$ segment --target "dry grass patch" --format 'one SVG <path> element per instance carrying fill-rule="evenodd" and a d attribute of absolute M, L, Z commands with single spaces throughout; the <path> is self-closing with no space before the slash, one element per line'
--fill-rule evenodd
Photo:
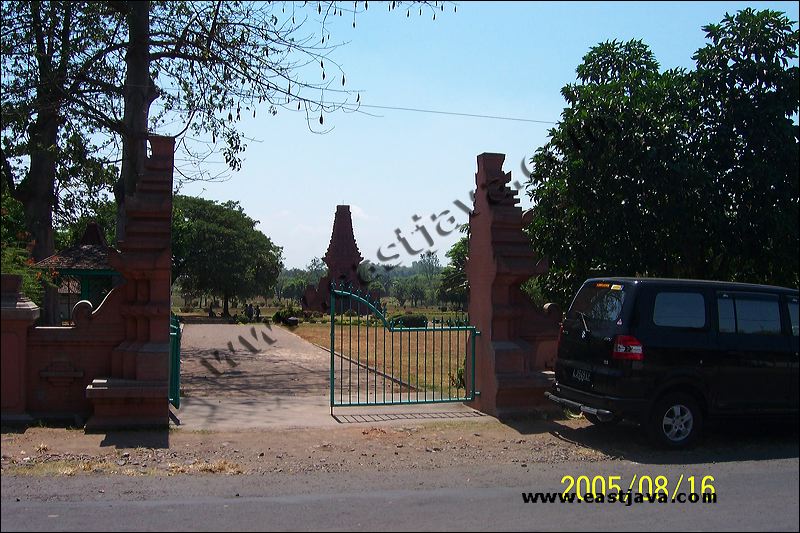
<path fill-rule="evenodd" d="M 52 460 L 54 461 L 33 462 L 11 465 L 4 469 L 4 472 L 12 475 L 45 476 L 74 476 L 75 474 L 88 473 L 99 471 L 107 473 L 112 465 L 106 461 L 87 461 L 65 460 Z"/>
<path fill-rule="evenodd" d="M 198 468 L 198 471 L 204 473 L 213 473 L 234 474 L 234 475 L 243 473 L 243 471 L 238 464 L 225 460 L 220 460 L 210 463 L 201 463 Z"/>
<path fill-rule="evenodd" d="M 190 464 L 186 464 L 182 465 L 170 463 L 168 466 L 169 475 L 201 473 L 223 474 L 230 475 L 238 475 L 244 473 L 243 469 L 236 463 L 224 459 L 211 462 L 201 462 Z"/>
<path fill-rule="evenodd" d="M 313 324 L 305 322 L 294 328 L 285 328 L 289 331 L 310 342 L 328 349 L 330 348 L 330 324 L 325 324 L 317 323 Z"/>

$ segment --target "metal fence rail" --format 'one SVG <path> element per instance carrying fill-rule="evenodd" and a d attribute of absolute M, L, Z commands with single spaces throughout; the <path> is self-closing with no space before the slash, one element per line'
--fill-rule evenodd
<path fill-rule="evenodd" d="M 331 287 L 330 400 L 331 409 L 337 406 L 368 406 L 469 401 L 475 399 L 475 337 L 481 333 L 474 327 L 468 324 L 464 317 L 448 316 L 426 320 L 421 317 L 403 317 L 387 318 L 385 309 L 365 295 L 343 288 Z"/>
<path fill-rule="evenodd" d="M 169 401 L 176 409 L 180 407 L 180 362 L 181 334 L 180 323 L 176 315 L 170 315 L 170 359 L 169 364 L 170 368 L 169 375 Z"/>

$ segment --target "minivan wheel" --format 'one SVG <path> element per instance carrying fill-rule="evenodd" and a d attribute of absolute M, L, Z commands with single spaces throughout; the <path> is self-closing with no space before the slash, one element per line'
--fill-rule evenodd
<path fill-rule="evenodd" d="M 683 448 L 691 446 L 697 439 L 702 430 L 703 416 L 696 400 L 690 395 L 683 393 L 673 393 L 665 396 L 657 402 L 650 416 L 649 428 L 651 436 L 658 443 L 670 448 Z"/>

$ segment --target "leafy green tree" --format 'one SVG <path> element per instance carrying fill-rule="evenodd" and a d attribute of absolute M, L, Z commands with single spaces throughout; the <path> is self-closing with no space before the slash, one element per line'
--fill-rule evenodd
<path fill-rule="evenodd" d="M 369 287 L 370 291 L 376 290 L 385 295 L 390 295 L 393 278 L 393 269 L 376 264 L 367 259 L 363 261 L 358 267 L 357 271 L 362 281 Z"/>
<path fill-rule="evenodd" d="M 29 235 L 26 229 L 24 217 L 24 208 L 22 204 L 11 195 L 5 182 L 0 182 L 0 214 L 2 217 L 2 224 L 0 224 L 0 241 L 5 246 L 24 246 L 29 240 Z"/>
<path fill-rule="evenodd" d="M 279 299 L 286 298 L 297 299 L 301 297 L 302 293 L 298 296 L 292 286 L 297 279 L 298 283 L 304 287 L 307 283 L 308 273 L 306 270 L 298 268 L 293 268 L 289 269 L 283 268 L 278 277 L 275 286 L 275 297 Z"/>
<path fill-rule="evenodd" d="M 203 199 L 178 195 L 174 197 L 173 232 L 173 279 L 179 280 L 183 288 L 189 292 L 220 294 L 223 300 L 223 315 L 228 315 L 228 302 L 233 296 L 242 299 L 272 294 L 282 266 L 282 249 L 254 227 L 258 222 L 247 216 L 237 201 L 220 203 Z"/>
<path fill-rule="evenodd" d="M 55 245 L 57 250 L 61 250 L 75 245 L 81 239 L 89 222 L 96 222 L 102 230 L 108 244 L 113 247 L 116 243 L 116 235 L 115 228 L 117 209 L 115 203 L 111 200 L 96 202 L 94 206 L 84 214 L 71 221 L 67 222 L 56 228 L 55 233 Z"/>
<path fill-rule="evenodd" d="M 378 296 L 386 294 L 382 280 L 377 277 L 368 282 L 367 286 L 367 290 L 371 293 L 376 292 Z"/>
<path fill-rule="evenodd" d="M 424 252 L 420 256 L 420 260 L 413 266 L 417 266 L 428 283 L 431 283 L 434 279 L 441 272 L 442 267 L 438 257 L 435 252 L 429 250 Z"/>
<path fill-rule="evenodd" d="M 300 302 L 307 287 L 312 286 L 316 287 L 320 281 L 322 277 L 328 274 L 328 267 L 321 258 L 312 258 L 305 269 L 295 268 L 282 270 L 275 286 L 275 296 L 278 298 L 286 298 Z"/>
<path fill-rule="evenodd" d="M 25 228 L 23 206 L 9 194 L 5 183 L 0 183 L 0 208 L 2 212 L 2 225 L 0 225 L 0 245 L 2 273 L 20 275 L 22 279 L 21 292 L 41 307 L 43 303 L 43 273 L 33 268 L 33 260 L 26 245 L 29 240 L 27 232 Z"/>
<path fill-rule="evenodd" d="M 392 285 L 391 295 L 395 297 L 399 303 L 400 307 L 404 307 L 406 302 L 410 297 L 410 284 L 408 279 L 395 279 Z"/>
<path fill-rule="evenodd" d="M 777 283 L 797 283 L 797 127 L 789 122 L 798 109 L 797 68 L 787 62 L 796 56 L 797 36 L 784 17 L 774 12 L 744 13 L 727 19 L 722 27 L 706 27 L 713 44 L 697 53 L 698 70 L 689 72 L 679 69 L 662 71 L 649 48 L 642 41 L 606 42 L 592 48 L 577 69 L 578 81 L 561 89 L 567 104 L 560 123 L 550 131 L 549 143 L 535 152 L 529 190 L 534 206 L 529 230 L 535 249 L 552 261 L 549 272 L 535 281 L 546 299 L 565 305 L 584 278 L 594 275 L 640 275 L 731 279 Z M 739 61 L 772 73 L 747 85 L 736 82 Z M 766 141 L 754 133 L 774 125 L 777 138 Z M 760 130 L 746 130 L 757 115 Z M 720 86 L 736 86 L 738 92 L 722 92 Z M 769 101 L 779 108 L 760 113 Z M 779 241 L 785 249 L 778 253 L 773 241 Z M 757 185 L 765 191 L 747 196 Z M 732 185 L 731 180 L 745 180 L 745 184 Z"/>
<path fill-rule="evenodd" d="M 468 300 L 469 288 L 466 272 L 466 266 L 469 250 L 469 238 L 465 236 L 460 238 L 450 249 L 446 254 L 450 262 L 442 271 L 440 275 L 441 282 L 439 286 L 439 299 L 445 302 L 453 302 L 464 306 Z"/>
<path fill-rule="evenodd" d="M 798 286 L 798 215 L 800 187 L 798 183 L 798 128 L 797 119 L 800 88 L 798 84 L 798 25 L 780 12 L 747 8 L 733 15 L 727 14 L 721 22 L 703 27 L 709 43 L 694 54 L 701 125 L 697 153 L 702 155 L 713 189 L 717 191 L 718 217 L 713 238 L 719 239 L 717 275 L 729 279 Z"/>
<path fill-rule="evenodd" d="M 55 252 L 53 228 L 54 217 L 68 220 L 74 207 L 91 201 L 99 190 L 110 186 L 114 173 L 108 167 L 107 161 L 96 155 L 102 152 L 104 141 L 95 139 L 100 127 L 96 122 L 86 120 L 88 110 L 107 101 L 105 94 L 91 79 L 100 80 L 106 86 L 116 70 L 115 63 L 98 57 L 100 50 L 110 48 L 112 53 L 121 53 L 124 45 L 109 46 L 119 29 L 104 16 L 105 6 L 98 2 L 18 2 L 3 2 L 0 11 L 3 38 L 0 42 L 0 54 L 2 70 L 2 140 L 0 144 L 0 169 L 9 192 L 24 205 L 26 230 L 30 235 L 33 260 L 38 261 Z M 56 323 L 57 293 L 51 289 L 46 292 L 43 314 L 45 323 Z"/>
<path fill-rule="evenodd" d="M 389 295 L 391 290 L 393 278 L 394 269 L 387 269 L 382 266 L 376 266 L 374 272 L 374 276 L 373 280 L 379 282 L 382 287 L 382 294 Z"/>
<path fill-rule="evenodd" d="M 318 121 L 322 129 L 325 115 L 343 107 L 324 97 L 337 92 L 351 109 L 358 106 L 360 97 L 344 89 L 347 80 L 341 68 L 328 56 L 338 46 L 331 41 L 329 18 L 346 12 L 354 17 L 368 8 L 367 1 L 344 7 L 335 2 L 300 3 L 171 1 L 32 2 L 2 1 L 0 58 L 2 62 L 2 141 L 0 145 L 0 167 L 13 195 L 24 204 L 27 229 L 32 237 L 34 259 L 40 260 L 54 253 L 54 215 L 68 216 L 112 185 L 119 205 L 133 192 L 144 169 L 146 135 L 152 131 L 180 136 L 178 145 L 194 162 L 220 150 L 230 170 L 239 170 L 246 145 L 237 126 L 242 118 L 264 104 L 273 116 L 280 108 L 304 110 L 310 126 Z M 204 149 L 186 142 L 186 134 L 209 141 Z M 310 16 L 320 22 L 317 31 L 308 32 L 307 20 Z M 55 316 L 55 293 L 50 294 L 49 313 Z M 202 171 L 186 179 L 212 179 Z M 439 3 L 421 2 L 431 10 L 439 10 Z M 320 66 L 320 79 L 307 65 Z M 125 226 L 120 218 L 117 224 L 118 232 Z M 152 114 L 151 107 L 157 100 L 160 104 Z M 393 2 L 390 11 L 402 4 Z"/>
<path fill-rule="evenodd" d="M 420 275 L 412 276 L 408 281 L 408 297 L 411 301 L 413 307 L 417 307 L 424 299 L 426 295 L 426 289 L 427 285 L 425 279 Z"/>
<path fill-rule="evenodd" d="M 328 274 L 328 267 L 321 258 L 314 257 L 306 267 L 306 280 L 308 284 L 315 285 L 319 283 L 320 279 Z"/>
<path fill-rule="evenodd" d="M 30 299 L 40 307 L 43 305 L 44 279 L 43 273 L 32 266 L 33 262 L 28 253 L 24 248 L 3 244 L 0 249 L 2 253 L 2 273 L 20 275 L 22 279 L 21 293 Z"/>
<path fill-rule="evenodd" d="M 303 296 L 305 290 L 308 284 L 306 280 L 302 277 L 296 277 L 294 278 L 290 278 L 283 288 L 283 297 L 287 298 L 294 301 L 299 302 Z"/>
<path fill-rule="evenodd" d="M 440 298 L 441 290 L 441 280 L 438 275 L 429 282 L 426 280 L 424 288 L 425 289 L 424 296 L 424 301 L 429 305 L 434 305 L 443 300 Z"/>

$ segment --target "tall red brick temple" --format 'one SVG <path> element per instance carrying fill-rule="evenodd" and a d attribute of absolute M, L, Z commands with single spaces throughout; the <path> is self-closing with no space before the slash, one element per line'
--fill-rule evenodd
<path fill-rule="evenodd" d="M 358 274 L 358 266 L 363 260 L 355 240 L 350 209 L 349 205 L 337 205 L 331 239 L 326 253 L 323 260 L 328 267 L 328 274 L 321 279 L 316 287 L 310 285 L 306 288 L 302 301 L 303 308 L 307 310 L 327 312 L 330 310 L 330 286 L 332 282 L 348 286 L 353 290 L 367 290 L 366 285 Z"/>

